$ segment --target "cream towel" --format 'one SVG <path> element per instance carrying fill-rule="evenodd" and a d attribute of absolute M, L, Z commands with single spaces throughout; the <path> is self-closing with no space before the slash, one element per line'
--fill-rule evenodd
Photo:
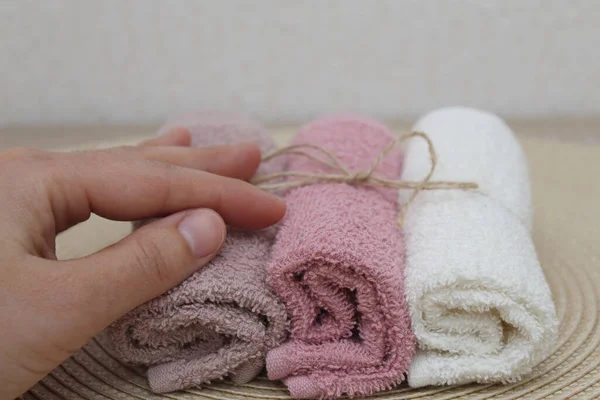
<path fill-rule="evenodd" d="M 413 387 L 432 385 L 515 381 L 526 374 L 549 353 L 557 335 L 557 319 L 550 291 L 537 258 L 531 237 L 531 198 L 526 160 L 521 148 L 511 130 L 500 118 L 486 112 L 465 108 L 444 108 L 430 113 L 417 122 L 413 129 L 427 133 L 433 141 L 439 159 L 433 180 L 468 181 L 479 183 L 480 191 L 440 190 L 421 193 L 408 208 L 404 227 L 407 253 L 406 289 L 413 325 L 420 349 L 409 371 L 409 384 Z M 404 180 L 421 180 L 429 170 L 429 158 L 426 144 L 414 138 L 406 149 Z M 409 190 L 400 190 L 400 201 L 405 202 L 410 194 Z"/>

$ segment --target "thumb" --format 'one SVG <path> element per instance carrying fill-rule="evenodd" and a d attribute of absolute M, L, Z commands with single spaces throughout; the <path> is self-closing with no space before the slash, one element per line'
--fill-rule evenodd
<path fill-rule="evenodd" d="M 102 325 L 97 327 L 98 331 L 133 308 L 165 292 L 178 284 L 212 260 L 224 242 L 226 234 L 225 222 L 214 210 L 200 209 L 182 212 L 147 224 L 119 242 L 87 257 L 66 262 L 78 264 L 77 280 L 81 294 L 86 292 L 85 313 Z M 86 268 L 80 268 L 84 263 Z"/>

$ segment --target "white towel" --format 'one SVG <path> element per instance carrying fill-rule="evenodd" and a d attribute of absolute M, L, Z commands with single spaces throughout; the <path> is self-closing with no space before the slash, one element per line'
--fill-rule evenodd
<path fill-rule="evenodd" d="M 432 139 L 438 156 L 438 164 L 433 180 L 478 182 L 480 192 L 453 190 L 422 191 L 408 207 L 404 226 L 406 238 L 406 293 L 411 311 L 413 326 L 420 348 L 409 372 L 409 386 L 416 387 L 434 385 L 515 381 L 528 372 L 547 355 L 556 339 L 557 329 L 556 313 L 549 288 L 537 258 L 531 236 L 531 198 L 526 160 L 521 148 L 511 130 L 499 117 L 483 111 L 459 107 L 435 110 L 418 121 L 413 130 L 424 132 Z M 426 144 L 416 137 L 407 145 L 403 180 L 422 180 L 429 170 L 430 162 Z M 405 202 L 410 194 L 408 190 L 400 190 L 400 201 Z"/>

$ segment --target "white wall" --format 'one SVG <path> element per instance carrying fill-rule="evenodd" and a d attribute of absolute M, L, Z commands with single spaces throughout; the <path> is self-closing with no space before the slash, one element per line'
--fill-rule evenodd
<path fill-rule="evenodd" d="M 213 1 L 155 0 L 0 0 L 0 123 L 157 122 L 174 113 L 199 108 L 241 109 L 270 121 L 295 121 L 333 110 L 361 111 L 385 118 L 414 115 L 439 105 L 460 103 L 482 107 L 510 116 L 584 115 L 600 113 L 600 1 L 592 0 L 389 0 L 306 0 Z"/>

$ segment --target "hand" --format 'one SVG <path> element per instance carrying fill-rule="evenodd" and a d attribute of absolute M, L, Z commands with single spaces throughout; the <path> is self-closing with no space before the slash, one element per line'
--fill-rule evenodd
<path fill-rule="evenodd" d="M 172 288 L 212 259 L 223 243 L 226 233 L 225 223 L 244 228 L 259 229 L 276 223 L 285 213 L 284 202 L 243 181 L 252 177 L 260 161 L 260 150 L 253 144 L 207 148 L 189 148 L 189 134 L 184 130 L 174 130 L 169 135 L 146 142 L 144 146 L 69 153 L 59 153 L 22 149 L 0 151 L 0 398 L 12 399 L 28 389 L 113 321 L 132 309 Z M 114 220 L 125 221 L 167 216 L 141 228 L 119 242 L 87 257 L 64 261 L 56 260 L 55 239 L 57 234 L 89 218 L 92 213 Z"/>

